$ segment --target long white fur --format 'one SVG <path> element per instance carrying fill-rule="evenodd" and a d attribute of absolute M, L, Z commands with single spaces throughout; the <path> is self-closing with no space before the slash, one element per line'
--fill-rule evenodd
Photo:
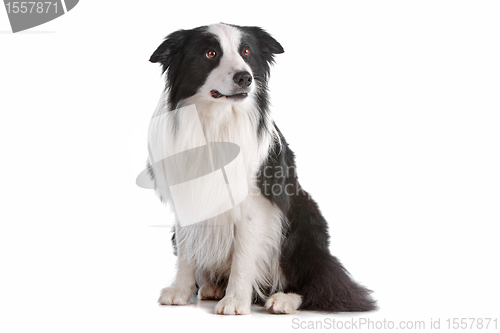
<path fill-rule="evenodd" d="M 220 64 L 209 76 L 205 83 L 195 95 L 181 102 L 180 107 L 195 104 L 204 134 L 204 138 L 194 136 L 189 126 L 195 123 L 195 119 L 186 119 L 185 113 L 166 110 L 166 103 L 160 101 L 156 114 L 164 114 L 164 124 L 149 133 L 150 140 L 161 140 L 169 152 L 178 152 L 204 141 L 213 142 L 232 142 L 240 145 L 246 167 L 250 195 L 235 208 L 214 218 L 192 225 L 183 227 L 177 222 L 175 227 L 178 257 L 178 272 L 172 287 L 163 289 L 160 304 L 172 304 L 174 299 L 179 303 L 186 304 L 194 291 L 195 275 L 199 285 L 216 278 L 222 273 L 229 273 L 229 280 L 225 296 L 217 305 L 216 312 L 223 314 L 249 314 L 253 290 L 262 295 L 260 287 L 270 287 L 275 291 L 282 287 L 283 279 L 279 266 L 279 254 L 282 238 L 282 217 L 279 209 L 257 191 L 256 173 L 267 156 L 271 145 L 275 141 L 276 134 L 270 118 L 265 119 L 267 129 L 259 139 L 257 134 L 258 122 L 258 114 L 255 95 L 251 93 L 244 101 L 236 104 L 210 97 L 210 91 L 216 89 L 224 94 L 231 93 L 233 76 L 236 72 L 244 70 L 252 73 L 250 68 L 239 55 L 238 49 L 241 33 L 238 29 L 226 25 L 218 24 L 210 26 L 208 30 L 217 36 L 223 50 L 223 57 Z M 155 173 L 163 171 L 154 163 Z M 168 188 L 167 184 L 159 184 L 159 188 Z M 252 93 L 257 89 L 252 82 Z M 159 193 L 164 196 L 168 199 L 168 193 Z"/>

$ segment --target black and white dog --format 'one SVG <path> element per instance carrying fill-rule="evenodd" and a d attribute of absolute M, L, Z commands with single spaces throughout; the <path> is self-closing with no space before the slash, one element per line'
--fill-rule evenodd
<path fill-rule="evenodd" d="M 220 300 L 214 310 L 219 314 L 249 314 L 252 302 L 264 304 L 270 313 L 292 313 L 298 309 L 338 312 L 374 310 L 376 306 L 368 290 L 354 282 L 339 261 L 330 254 L 327 223 L 321 214 L 317 205 L 300 186 L 295 169 L 294 156 L 270 115 L 267 83 L 275 54 L 284 53 L 283 47 L 262 28 L 215 24 L 188 30 L 180 30 L 170 34 L 151 56 L 150 61 L 161 64 L 166 75 L 166 87 L 155 114 L 163 114 L 164 128 L 159 131 L 150 128 L 149 141 L 161 140 L 163 149 L 173 153 L 186 150 L 203 142 L 233 142 L 241 148 L 249 188 L 257 189 L 231 210 L 196 224 L 184 226 L 177 220 L 172 240 L 178 259 L 178 270 L 175 280 L 171 286 L 162 290 L 158 303 L 166 305 L 187 305 L 196 292 L 204 299 Z M 150 159 L 148 168 L 158 194 L 165 201 L 170 202 L 170 193 L 161 190 L 164 170 Z M 199 120 L 192 119 L 194 113 L 182 112 L 189 105 L 195 105 Z M 201 122 L 202 136 L 192 127 Z"/>

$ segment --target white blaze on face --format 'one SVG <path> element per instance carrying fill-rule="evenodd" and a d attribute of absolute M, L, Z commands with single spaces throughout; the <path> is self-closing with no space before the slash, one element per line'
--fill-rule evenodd
<path fill-rule="evenodd" d="M 216 90 L 225 95 L 230 95 L 242 92 L 243 89 L 236 84 L 233 79 L 234 75 L 239 72 L 246 71 L 250 73 L 253 79 L 253 74 L 250 67 L 243 59 L 239 51 L 242 34 L 239 29 L 223 24 L 216 24 L 208 26 L 208 32 L 214 34 L 217 38 L 221 46 L 223 55 L 218 66 L 211 72 L 201 90 L 203 96 L 210 96 L 210 91 Z M 254 89 L 254 83 L 252 83 L 246 92 L 251 93 Z"/>

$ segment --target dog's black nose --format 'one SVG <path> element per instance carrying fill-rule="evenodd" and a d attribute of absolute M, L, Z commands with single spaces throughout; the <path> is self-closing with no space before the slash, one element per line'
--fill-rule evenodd
<path fill-rule="evenodd" d="M 233 81 L 239 86 L 243 88 L 250 86 L 250 85 L 252 82 L 252 77 L 250 73 L 246 71 L 240 71 L 242 72 L 237 72 L 233 77 Z"/>

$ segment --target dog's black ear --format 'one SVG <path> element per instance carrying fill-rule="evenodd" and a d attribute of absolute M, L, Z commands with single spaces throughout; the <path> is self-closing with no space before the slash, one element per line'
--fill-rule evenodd
<path fill-rule="evenodd" d="M 263 51 L 269 52 L 273 54 L 279 54 L 284 53 L 284 50 L 280 43 L 275 39 L 265 30 L 259 27 L 244 27 L 242 29 L 256 37 Z"/>
<path fill-rule="evenodd" d="M 280 43 L 268 33 L 266 31 L 262 30 L 262 41 L 269 49 L 273 54 L 279 54 L 284 53 L 284 49 Z"/>
<path fill-rule="evenodd" d="M 182 46 L 184 42 L 186 34 L 186 30 L 179 30 L 170 34 L 165 38 L 163 42 L 155 51 L 150 57 L 149 61 L 153 63 L 160 63 L 163 65 L 164 71 L 169 67 L 172 61 L 173 57 L 176 53 Z"/>

